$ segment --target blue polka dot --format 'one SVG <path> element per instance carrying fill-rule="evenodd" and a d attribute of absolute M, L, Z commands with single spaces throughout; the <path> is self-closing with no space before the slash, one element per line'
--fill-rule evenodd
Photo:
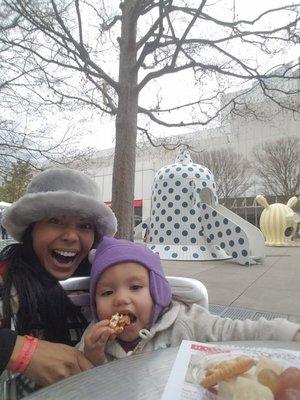
<path fill-rule="evenodd" d="M 159 203 L 157 203 L 156 207 L 159 208 L 160 208 L 161 204 Z"/>
<path fill-rule="evenodd" d="M 167 182 L 163 182 L 163 187 L 167 187 L 168 185 L 168 183 Z"/>
<path fill-rule="evenodd" d="M 196 213 L 194 209 L 191 209 L 190 212 L 191 215 L 194 215 Z"/>
<path fill-rule="evenodd" d="M 177 258 L 178 256 L 178 254 L 176 253 L 172 253 L 172 258 Z"/>
<path fill-rule="evenodd" d="M 157 222 L 159 221 L 159 217 L 157 215 L 155 218 L 156 223 Z"/>
<path fill-rule="evenodd" d="M 158 191 L 159 196 L 162 192 L 162 190 L 160 188 Z"/>
<path fill-rule="evenodd" d="M 183 193 L 187 193 L 188 192 L 188 188 L 184 187 L 182 190 Z"/>
<path fill-rule="evenodd" d="M 213 211 L 212 214 L 215 218 L 217 216 L 217 212 L 215 211 Z"/>
<path fill-rule="evenodd" d="M 212 257 L 215 258 L 218 256 L 214 253 L 211 253 Z"/>
<path fill-rule="evenodd" d="M 204 217 L 206 219 L 210 218 L 209 217 L 209 214 L 205 214 Z"/>
<path fill-rule="evenodd" d="M 192 237 L 191 239 L 191 243 L 195 244 L 196 242 L 196 238 Z"/>
<path fill-rule="evenodd" d="M 174 189 L 173 188 L 169 188 L 168 191 L 170 194 L 174 192 Z"/>
<path fill-rule="evenodd" d="M 167 196 L 165 195 L 163 196 L 162 197 L 163 202 L 164 201 L 167 200 Z"/>
<path fill-rule="evenodd" d="M 160 175 L 159 178 L 159 180 L 162 180 L 163 176 L 164 175 Z"/>
<path fill-rule="evenodd" d="M 171 170 L 168 168 L 164 171 L 167 173 Z"/>
<path fill-rule="evenodd" d="M 173 173 L 169 175 L 169 178 L 172 178 L 170 179 L 174 178 L 174 174 Z"/>
<path fill-rule="evenodd" d="M 228 220 L 227 218 L 224 218 L 223 222 L 226 226 L 227 225 L 229 221 Z"/>
<path fill-rule="evenodd" d="M 164 249 L 165 251 L 169 251 L 170 250 L 170 246 L 165 246 Z"/>
<path fill-rule="evenodd" d="M 172 220 L 172 216 L 168 216 L 167 219 L 168 222 L 171 222 Z"/>
<path fill-rule="evenodd" d="M 245 258 L 248 254 L 248 252 L 246 250 L 242 250 L 242 254 Z"/>
<path fill-rule="evenodd" d="M 157 235 L 158 234 L 158 230 L 154 230 L 154 235 Z"/>
<path fill-rule="evenodd" d="M 181 184 L 181 182 L 180 181 L 176 181 L 175 184 L 176 186 L 180 186 Z"/>
<path fill-rule="evenodd" d="M 175 223 L 174 226 L 175 229 L 177 229 L 181 226 L 180 225 L 179 223 Z"/>
<path fill-rule="evenodd" d="M 179 243 L 180 239 L 177 237 L 174 238 L 174 243 L 177 243 L 175 244 Z"/>
<path fill-rule="evenodd" d="M 169 202 L 168 205 L 168 207 L 172 208 L 173 207 L 173 203 L 171 202 Z"/>
<path fill-rule="evenodd" d="M 227 228 L 226 233 L 228 236 L 232 234 L 230 233 L 232 233 L 230 229 L 228 229 Z"/>
<path fill-rule="evenodd" d="M 172 230 L 167 230 L 166 233 L 166 235 L 170 236 L 172 232 L 170 231 Z"/>
<path fill-rule="evenodd" d="M 237 252 L 233 252 L 232 255 L 233 258 L 237 258 L 238 256 Z"/>
<path fill-rule="evenodd" d="M 183 178 L 187 178 L 188 174 L 187 173 L 183 173 L 182 176 Z"/>
<path fill-rule="evenodd" d="M 201 246 L 200 249 L 202 251 L 206 251 L 206 247 L 205 246 Z"/>
<path fill-rule="evenodd" d="M 155 196 L 153 199 L 154 203 L 157 199 Z"/>
<path fill-rule="evenodd" d="M 207 228 L 209 231 L 212 227 L 212 226 L 209 222 L 209 224 L 207 224 Z"/>
<path fill-rule="evenodd" d="M 161 212 L 162 215 L 165 215 L 166 214 L 166 210 L 164 209 L 162 209 Z"/>
<path fill-rule="evenodd" d="M 240 245 L 244 244 L 244 239 L 243 238 L 239 238 L 239 241 L 238 239 L 239 244 L 242 244 Z"/>
<path fill-rule="evenodd" d="M 203 188 L 204 187 L 208 186 L 207 185 L 207 184 L 204 180 L 202 183 Z"/>
<path fill-rule="evenodd" d="M 195 170 L 191 167 L 189 167 L 188 169 L 189 171 L 193 171 Z"/>
<path fill-rule="evenodd" d="M 187 202 L 183 202 L 182 205 L 182 207 L 186 208 L 188 205 L 188 203 Z"/>
<path fill-rule="evenodd" d="M 181 167 L 178 167 L 177 166 L 176 171 L 180 172 L 178 171 L 181 171 Z"/>
<path fill-rule="evenodd" d="M 221 241 L 220 246 L 223 250 L 224 249 L 226 245 L 224 244 L 226 243 L 222 242 Z"/>
<path fill-rule="evenodd" d="M 198 217 L 198 222 L 201 222 L 202 221 L 202 217 Z"/>
<path fill-rule="evenodd" d="M 220 230 L 217 234 L 217 235 L 220 239 L 223 235 L 223 234 Z"/>
<path fill-rule="evenodd" d="M 232 247 L 234 246 L 234 241 L 232 240 L 229 241 L 229 246 Z"/>
<path fill-rule="evenodd" d="M 210 234 L 209 237 L 212 241 L 214 238 L 214 234 Z"/>
<path fill-rule="evenodd" d="M 156 246 L 154 244 L 152 247 L 151 245 L 151 250 L 155 249 Z"/>
<path fill-rule="evenodd" d="M 181 199 L 181 196 L 179 195 L 175 195 L 175 200 L 177 200 L 177 201 Z"/>
<path fill-rule="evenodd" d="M 190 223 L 190 228 L 193 229 L 197 228 L 196 227 L 196 226 L 193 222 L 191 225 Z"/>
<path fill-rule="evenodd" d="M 162 237 L 160 237 L 159 240 L 160 243 L 163 243 L 164 242 L 164 238 Z"/>
<path fill-rule="evenodd" d="M 183 236 L 187 236 L 188 235 L 188 231 L 184 230 L 182 233 Z"/>
<path fill-rule="evenodd" d="M 188 249 L 188 247 L 187 246 L 183 246 L 182 249 L 182 251 L 187 251 Z"/>
<path fill-rule="evenodd" d="M 220 226 L 220 222 L 218 221 L 216 221 L 215 224 L 216 227 L 219 227 Z"/>
<path fill-rule="evenodd" d="M 143 223 L 142 226 L 143 229 L 146 229 L 147 228 L 147 224 Z"/>
<path fill-rule="evenodd" d="M 182 219 L 183 223 L 184 222 L 188 221 L 188 217 L 187 216 L 183 216 Z"/>
<path fill-rule="evenodd" d="M 160 225 L 160 229 L 161 227 L 162 229 L 165 228 L 165 224 L 163 223 L 161 223 Z"/>
<path fill-rule="evenodd" d="M 154 227 L 154 223 L 151 223 L 151 228 L 153 228 Z"/>
<path fill-rule="evenodd" d="M 174 213 L 177 215 L 181 214 L 180 213 L 180 209 L 175 209 Z"/>
<path fill-rule="evenodd" d="M 206 239 L 207 243 L 211 243 L 211 239 L 209 238 Z"/>
<path fill-rule="evenodd" d="M 197 253 L 193 253 L 193 258 L 199 258 L 199 254 Z"/>
<path fill-rule="evenodd" d="M 196 173 L 195 176 L 196 178 L 200 178 L 200 174 L 198 173 Z"/>
<path fill-rule="evenodd" d="M 201 229 L 202 230 L 199 230 L 198 234 L 200 235 L 198 236 L 203 236 L 204 234 L 203 233 L 203 229 Z"/>
<path fill-rule="evenodd" d="M 235 229 L 236 234 L 237 233 L 240 233 L 241 231 L 241 229 L 238 225 Z"/>
<path fill-rule="evenodd" d="M 204 169 L 203 168 L 199 168 L 199 171 L 203 173 L 204 171 Z"/>
<path fill-rule="evenodd" d="M 203 204 L 202 207 L 203 211 L 204 210 L 207 208 L 206 204 Z"/>

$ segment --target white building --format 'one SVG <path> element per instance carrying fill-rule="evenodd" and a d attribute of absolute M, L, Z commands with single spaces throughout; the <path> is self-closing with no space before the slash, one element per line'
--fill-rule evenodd
<path fill-rule="evenodd" d="M 222 99 L 222 104 L 226 104 L 228 100 L 239 95 L 239 102 L 238 113 L 223 114 L 221 118 L 223 122 L 219 127 L 199 131 L 194 133 L 171 137 L 170 141 L 174 143 L 178 141 L 189 144 L 194 150 L 211 150 L 217 148 L 229 147 L 236 152 L 241 154 L 247 158 L 251 158 L 252 148 L 267 141 L 274 141 L 287 136 L 300 136 L 300 114 L 279 106 L 274 102 L 266 98 L 258 89 L 254 89 L 250 95 L 237 92 L 225 95 Z M 179 150 L 167 151 L 162 148 L 155 148 L 148 144 L 137 150 L 137 155 L 135 179 L 135 203 L 137 214 L 142 210 L 142 218 L 149 216 L 150 210 L 151 188 L 154 176 L 157 170 L 163 166 L 173 163 Z M 111 201 L 112 187 L 113 154 L 114 149 L 100 151 L 92 162 L 88 172 L 97 182 L 100 186 L 102 194 L 102 200 L 109 203 Z M 295 89 L 296 94 L 287 96 L 278 91 L 275 98 L 288 106 L 292 104 L 300 105 L 300 79 L 288 81 L 288 89 Z M 255 184 L 252 190 L 252 195 L 260 194 Z M 278 88 L 282 88 L 279 83 L 274 80 L 270 82 Z"/>

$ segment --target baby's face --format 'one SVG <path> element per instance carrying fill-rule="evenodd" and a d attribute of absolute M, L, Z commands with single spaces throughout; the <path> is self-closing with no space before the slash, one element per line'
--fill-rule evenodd
<path fill-rule="evenodd" d="M 148 327 L 152 320 L 154 305 L 150 294 L 149 283 L 149 274 L 147 269 L 138 263 L 132 262 L 126 262 L 112 266 L 103 272 L 97 284 L 95 294 L 95 298 L 97 313 L 99 320 L 110 319 L 111 315 L 118 313 L 130 315 L 132 321 L 119 336 L 121 340 L 129 342 L 138 338 L 139 331 L 143 328 Z"/>

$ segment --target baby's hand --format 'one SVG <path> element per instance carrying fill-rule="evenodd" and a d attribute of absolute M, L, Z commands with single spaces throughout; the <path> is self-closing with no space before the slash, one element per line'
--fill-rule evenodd
<path fill-rule="evenodd" d="M 102 320 L 91 327 L 91 329 L 85 334 L 84 341 L 84 353 L 86 357 L 92 364 L 96 366 L 102 364 L 105 360 L 105 351 L 106 345 L 108 340 L 113 340 L 116 336 L 113 329 L 109 327 L 109 320 Z"/>

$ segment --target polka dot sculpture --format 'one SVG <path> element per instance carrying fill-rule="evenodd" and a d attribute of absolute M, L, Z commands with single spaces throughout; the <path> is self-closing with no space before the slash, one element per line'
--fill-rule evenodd
<path fill-rule="evenodd" d="M 264 258 L 264 241 L 260 230 L 224 207 L 218 204 L 218 200 L 216 186 L 212 172 L 206 167 L 193 163 L 187 150 L 182 149 L 174 164 L 163 167 L 156 173 L 152 188 L 151 209 L 150 218 L 141 225 L 144 230 L 144 240 L 151 249 L 159 254 L 162 259 L 183 260 L 219 260 L 232 258 L 240 264 L 248 265 Z M 252 254 L 251 242 L 247 231 L 251 231 L 252 242 L 252 246 L 256 248 L 259 254 Z"/>
<path fill-rule="evenodd" d="M 260 217 L 260 228 L 266 240 L 264 245 L 271 246 L 293 246 L 296 244 L 292 240 L 296 232 L 298 222 L 300 222 L 300 216 L 291 209 L 296 205 L 298 201 L 297 197 L 293 197 L 289 199 L 286 205 L 281 203 L 276 203 L 269 205 L 266 199 L 261 195 L 256 196 L 256 202 L 264 208 Z"/>

